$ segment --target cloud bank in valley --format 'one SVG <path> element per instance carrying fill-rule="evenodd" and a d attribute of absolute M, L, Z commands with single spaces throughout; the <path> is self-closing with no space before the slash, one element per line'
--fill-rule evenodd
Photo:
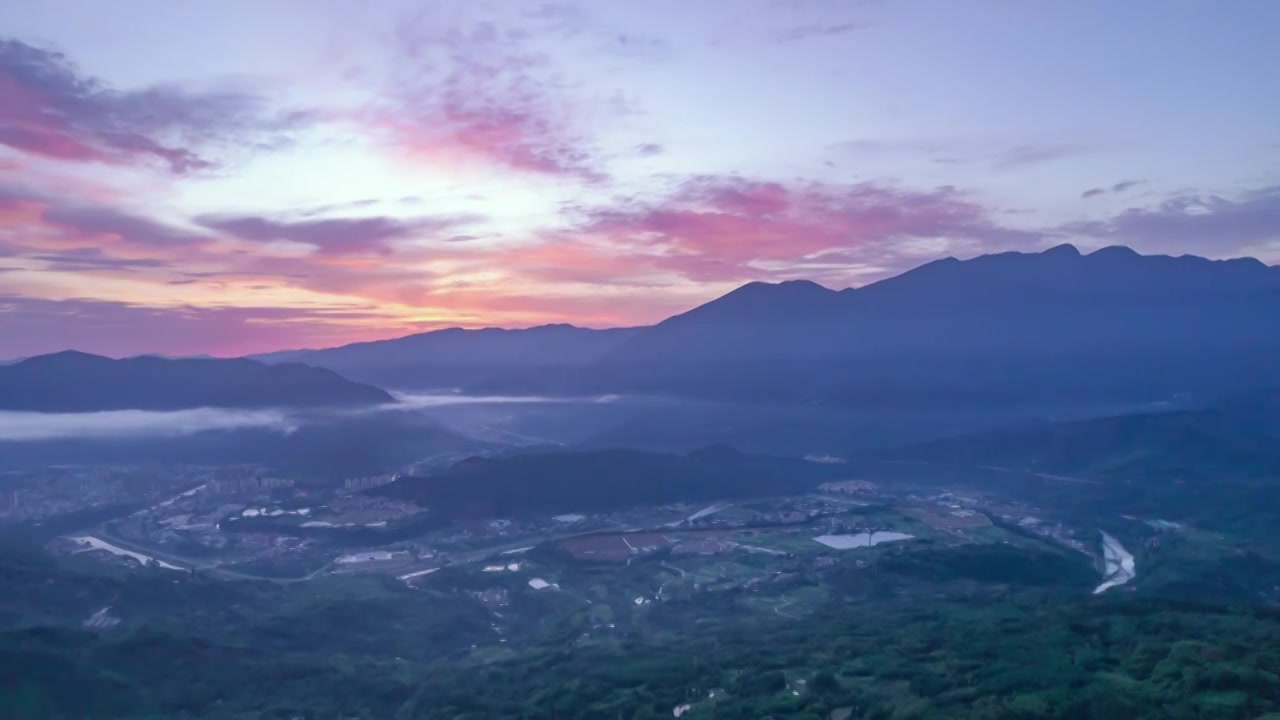
<path fill-rule="evenodd" d="M 459 394 L 397 394 L 398 403 L 364 408 L 298 411 L 286 408 L 254 409 L 198 408 L 174 411 L 120 410 L 84 413 L 47 413 L 16 411 L 0 411 L 0 442 L 23 442 L 74 439 L 174 438 L 216 431 L 263 430 L 289 434 L 308 424 L 386 413 L 427 412 L 432 409 L 458 405 L 514 405 L 577 402 L 573 399 L 536 397 L 475 396 Z"/>
<path fill-rule="evenodd" d="M 118 410 L 88 413 L 49 413 L 0 411 L 0 441 L 23 442 L 68 439 L 106 439 L 182 437 L 208 431 L 256 429 L 267 429 L 285 433 L 291 432 L 298 427 L 298 420 L 282 410 L 241 410 L 210 408 L 197 408 L 175 411 Z"/>

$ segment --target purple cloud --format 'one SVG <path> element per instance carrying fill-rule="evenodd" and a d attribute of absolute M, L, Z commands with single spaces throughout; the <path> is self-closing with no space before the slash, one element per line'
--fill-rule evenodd
<path fill-rule="evenodd" d="M 1082 193 L 1080 197 L 1087 199 L 1104 195 L 1121 193 L 1140 185 L 1145 184 L 1145 181 L 1135 180 L 1118 182 L 1108 188 L 1098 187 L 1092 188 Z"/>
<path fill-rule="evenodd" d="M 307 309 L 260 307 L 159 307 L 84 298 L 53 300 L 0 294 L 0 357 L 28 356 L 67 349 L 69 345 L 79 350 L 119 357 L 147 353 L 190 355 L 216 348 L 222 353 L 235 355 L 278 349 L 283 332 L 291 341 L 304 345 L 330 345 L 365 336 L 369 322 L 389 321 L 372 306 L 363 308 L 340 307 Z"/>
<path fill-rule="evenodd" d="M 214 159 L 194 149 L 234 142 L 238 144 L 265 139 L 274 140 L 308 121 L 304 113 L 270 113 L 262 96 L 238 91 L 190 92 L 174 87 L 156 87 L 131 91 L 114 90 L 98 79 L 81 74 L 65 55 L 13 39 L 0 39 L 0 145 L 38 156 L 71 161 L 121 164 L 157 160 L 175 174 L 198 172 L 218 165 Z"/>
<path fill-rule="evenodd" d="M 877 264 L 911 261 L 901 246 L 914 242 L 970 243 L 985 249 L 1034 246 L 1045 238 L 1040 233 L 1005 227 L 991 220 L 992 211 L 948 186 L 919 192 L 871 183 L 852 185 L 763 182 L 728 176 L 699 176 L 684 182 L 672 195 L 654 204 L 625 203 L 619 207 L 588 211 L 581 229 L 587 236 L 607 239 L 614 250 L 605 263 L 588 246 L 577 258 L 561 252 L 546 263 L 552 272 L 598 273 L 602 281 L 646 264 L 698 280 L 738 280 L 769 276 L 768 267 L 784 267 L 776 273 L 795 273 L 795 267 L 816 263 L 855 266 L 872 261 Z"/>
<path fill-rule="evenodd" d="M 992 159 L 992 165 L 999 169 L 1015 169 L 1077 155 L 1091 151 L 1090 147 L 1082 144 L 1061 142 L 1061 143 L 1027 144 L 1011 148 L 999 154 Z"/>
<path fill-rule="evenodd" d="M 416 238 L 476 222 L 482 219 L 476 216 L 447 216 L 402 220 L 385 217 L 351 218 L 294 221 L 280 220 L 257 216 L 211 216 L 196 217 L 196 222 L 204 227 L 248 241 L 261 242 L 284 240 L 309 244 L 317 247 L 321 253 L 339 255 L 374 253 L 381 254 L 390 253 L 390 241 Z"/>
<path fill-rule="evenodd" d="M 1178 196 L 1150 208 L 1131 208 L 1107 220 L 1072 223 L 1062 227 L 1062 231 L 1078 235 L 1126 243 L 1147 244 L 1153 247 L 1178 247 L 1188 251 L 1202 250 L 1205 246 L 1214 246 L 1226 251 L 1244 249 L 1280 239 L 1280 185 L 1245 193 L 1234 200 L 1216 196 Z"/>
<path fill-rule="evenodd" d="M 116 235 L 124 243 L 136 245 L 167 247 L 177 244 L 199 243 L 211 239 L 205 236 L 171 227 L 153 220 L 104 207 L 84 206 L 51 206 L 44 211 L 42 220 L 51 225 L 80 234 L 96 235 L 101 234 Z"/>
<path fill-rule="evenodd" d="M 1087 144 L 1064 142 L 1028 142 L 1011 146 L 985 141 L 966 140 L 960 138 L 937 137 L 896 140 L 854 140 L 828 146 L 827 150 L 841 155 L 850 154 L 859 159 L 890 159 L 900 156 L 924 156 L 934 163 L 947 165 L 980 164 L 999 170 L 1012 170 L 1096 151 L 1095 147 Z"/>
<path fill-rule="evenodd" d="M 128 272 L 138 269 L 153 269 L 170 267 L 171 263 L 164 260 L 153 258 L 135 258 L 115 257 L 104 254 L 100 248 L 72 248 L 61 252 L 30 255 L 29 258 L 45 263 L 51 271 L 79 272 L 97 270 L 116 270 Z"/>
<path fill-rule="evenodd" d="M 829 37 L 847 34 L 857 30 L 864 29 L 867 25 L 856 22 L 843 22 L 845 23 L 822 24 L 813 24 L 794 27 L 777 33 L 776 39 L 781 42 L 794 42 L 806 40 L 817 37 Z"/>

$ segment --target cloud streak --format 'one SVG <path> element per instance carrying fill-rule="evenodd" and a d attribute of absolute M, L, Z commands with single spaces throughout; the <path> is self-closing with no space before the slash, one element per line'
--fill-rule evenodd
<path fill-rule="evenodd" d="M 394 315 L 371 305 L 364 307 L 159 307 L 145 304 L 84 298 L 55 300 L 0 294 L 0 337 L 5 337 L 4 354 L 11 356 L 28 356 L 73 348 L 120 358 L 145 352 L 187 356 L 217 349 L 223 354 L 238 355 L 279 349 L 282 343 L 319 347 L 368 338 L 370 326 L 378 327 L 383 338 L 428 329 L 405 324 Z"/>
<path fill-rule="evenodd" d="M 819 24 L 804 25 L 791 28 L 777 33 L 776 39 L 781 42 L 797 42 L 815 38 L 831 37 L 843 35 L 866 28 L 866 24 L 855 22 L 845 22 L 841 23 Z"/>
<path fill-rule="evenodd" d="M 385 255 L 391 253 L 390 242 L 429 235 L 436 235 L 445 230 L 455 229 L 485 219 L 478 216 L 447 216 L 406 220 L 383 217 L 350 218 L 292 221 L 256 216 L 210 215 L 197 218 L 196 222 L 206 228 L 244 240 L 256 242 L 267 242 L 281 240 L 308 244 L 324 254 L 349 255 L 373 253 Z"/>
<path fill-rule="evenodd" d="M 1108 187 L 1097 187 L 1087 190 L 1081 194 L 1081 199 L 1088 199 L 1109 194 L 1119 194 L 1140 185 L 1144 184 L 1144 181 L 1123 181 Z"/>
<path fill-rule="evenodd" d="M 51 205 L 43 212 L 42 219 L 46 224 L 74 234 L 95 237 L 107 236 L 115 239 L 116 243 L 138 246 L 169 248 L 176 245 L 197 244 L 208 241 L 208 237 L 171 227 L 147 218 L 105 207 L 68 205 Z"/>

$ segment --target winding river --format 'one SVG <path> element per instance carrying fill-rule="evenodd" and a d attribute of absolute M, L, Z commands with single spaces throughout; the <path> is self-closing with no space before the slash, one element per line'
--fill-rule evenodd
<path fill-rule="evenodd" d="M 1099 594 L 1109 589 L 1130 582 L 1136 575 L 1136 566 L 1134 556 L 1127 551 L 1116 538 L 1104 531 L 1101 532 L 1105 565 L 1104 575 L 1104 581 L 1094 590 L 1094 594 Z"/>

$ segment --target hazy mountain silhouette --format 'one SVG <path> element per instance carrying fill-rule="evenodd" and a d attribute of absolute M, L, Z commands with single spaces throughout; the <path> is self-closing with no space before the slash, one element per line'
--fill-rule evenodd
<path fill-rule="evenodd" d="M 269 363 L 295 361 L 330 368 L 354 379 L 399 387 L 438 388 L 474 385 L 514 374 L 520 377 L 534 377 L 587 366 L 597 361 L 640 330 L 629 328 L 596 330 L 565 324 L 554 324 L 522 329 L 485 328 L 473 330 L 454 328 L 417 334 L 395 339 L 357 343 L 330 349 L 290 351 L 260 355 L 253 358 Z"/>
<path fill-rule="evenodd" d="M 1252 259 L 1212 261 L 1197 257 L 1142 256 L 1124 247 L 1107 248 L 1085 255 L 1066 244 L 1041 253 L 1002 253 L 963 261 L 947 258 L 865 287 L 835 292 L 810 283 L 750 284 L 712 302 L 637 333 L 602 360 L 597 369 L 616 388 L 794 399 L 859 401 L 920 394 L 937 399 L 1075 395 L 1081 392 L 1150 398 L 1181 391 L 1214 391 L 1280 381 L 1280 367 L 1271 360 L 1280 349 L 1280 270 Z"/>
<path fill-rule="evenodd" d="M 187 359 L 173 360 L 147 356 L 119 360 L 73 351 L 34 357 L 0 368 L 0 409 L 49 412 L 77 412 L 128 409 L 166 410 L 199 407 L 241 408 L 260 407 L 306 407 L 368 405 L 394 402 L 394 398 L 381 389 L 351 381 L 327 369 L 292 363 L 272 366 L 246 359 Z"/>
<path fill-rule="evenodd" d="M 1138 473 L 1165 483 L 1199 480 L 1216 485 L 1230 475 L 1253 474 L 1259 477 L 1273 477 L 1280 472 L 1280 390 L 1265 389 L 1191 409 L 1130 414 L 957 436 L 885 452 L 882 456 L 976 467 L 984 465 L 1097 479 L 1132 478 Z"/>
<path fill-rule="evenodd" d="M 1280 390 L 1262 389 L 1195 408 L 1112 416 L 962 435 L 891 450 L 866 453 L 852 462 L 855 467 L 866 461 L 865 472 L 897 478 L 950 477 L 971 487 L 987 487 L 1000 494 L 1012 492 L 1038 506 L 1051 507 L 1058 516 L 1159 518 L 1229 533 L 1273 533 L 1274 517 L 1258 508 L 1274 508 L 1280 500 Z"/>
<path fill-rule="evenodd" d="M 445 330 L 336 348 L 258 356 L 265 361 L 298 360 L 332 369 L 350 378 L 386 386 L 429 388 L 459 387 L 473 392 L 554 394 L 657 393 L 731 400 L 919 407 L 1080 400 L 1109 402 L 1161 400 L 1178 393 L 1213 394 L 1280 382 L 1280 325 L 1280 270 L 1253 259 L 1214 261 L 1192 256 L 1145 256 L 1120 246 L 1084 254 L 1067 244 L 1038 253 L 1007 252 L 964 260 L 945 258 L 862 288 L 834 291 L 808 281 L 750 284 L 651 327 L 596 330 L 558 324 L 520 330 Z"/>

